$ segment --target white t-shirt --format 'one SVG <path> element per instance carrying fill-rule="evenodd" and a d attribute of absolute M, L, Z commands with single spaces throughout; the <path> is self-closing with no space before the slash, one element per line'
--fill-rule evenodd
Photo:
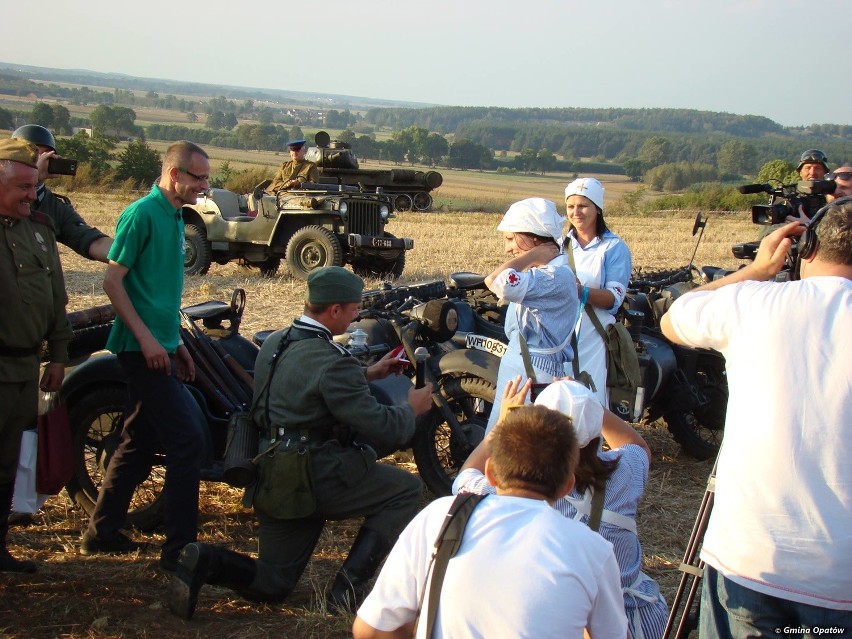
<path fill-rule="evenodd" d="M 475 508 L 457 555 L 450 560 L 443 585 L 433 638 L 481 638 L 580 639 L 586 626 L 595 639 L 625 638 L 627 629 L 617 567 L 611 545 L 579 522 L 566 519 L 543 501 L 509 496 L 488 496 Z M 374 588 L 358 612 L 359 617 L 377 630 L 392 631 L 414 619 L 435 541 L 453 497 L 445 497 L 432 502 L 406 527 L 385 563 Z M 420 621 L 417 637 L 425 636 L 425 615 Z"/>
<path fill-rule="evenodd" d="M 689 344 L 717 349 L 726 357 L 729 397 L 724 439 L 718 463 L 715 499 L 700 558 L 731 580 L 753 590 L 780 598 L 831 609 L 852 610 L 852 377 L 852 282 L 842 277 L 813 277 L 789 283 L 753 282 L 730 285 L 716 291 L 690 293 L 676 300 L 669 313 L 674 331 Z"/>

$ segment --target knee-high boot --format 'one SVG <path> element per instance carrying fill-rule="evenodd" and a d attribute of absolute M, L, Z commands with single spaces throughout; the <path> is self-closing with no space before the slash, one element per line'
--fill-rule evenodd
<path fill-rule="evenodd" d="M 354 611 L 360 603 L 366 593 L 367 585 L 369 581 L 374 575 L 379 565 L 389 552 L 392 545 L 384 536 L 375 531 L 362 527 L 358 534 L 346 560 L 337 574 L 327 598 L 329 608 L 341 611 Z"/>
<path fill-rule="evenodd" d="M 14 482 L 4 484 L 0 484 L 0 572 L 32 573 L 36 571 L 36 564 L 28 560 L 18 560 L 11 556 L 7 550 L 6 541 L 8 530 L 8 517 L 10 513 L 14 490 Z"/>
<path fill-rule="evenodd" d="M 194 613 L 200 589 L 205 583 L 224 586 L 239 591 L 251 585 L 256 575 L 255 560 L 250 557 L 218 547 L 197 542 L 188 544 L 182 549 L 178 562 L 178 566 L 172 579 L 169 607 L 173 613 L 185 619 L 190 619 Z"/>

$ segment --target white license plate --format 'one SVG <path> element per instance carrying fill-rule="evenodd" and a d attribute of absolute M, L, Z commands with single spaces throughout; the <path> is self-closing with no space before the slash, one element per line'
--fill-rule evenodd
<path fill-rule="evenodd" d="M 479 350 L 487 352 L 499 357 L 503 356 L 507 349 L 507 345 L 497 339 L 475 334 L 468 334 L 466 337 L 466 344 L 467 348 Z"/>

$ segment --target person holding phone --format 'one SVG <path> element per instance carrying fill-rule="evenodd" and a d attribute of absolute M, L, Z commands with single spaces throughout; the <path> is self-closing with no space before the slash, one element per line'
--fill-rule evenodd
<path fill-rule="evenodd" d="M 71 171 L 70 166 L 63 168 L 58 161 L 72 162 L 57 155 L 55 138 L 49 130 L 39 125 L 29 124 L 20 127 L 13 132 L 12 138 L 24 140 L 38 147 L 39 155 L 37 163 L 39 183 L 36 190 L 37 199 L 32 205 L 32 210 L 37 210 L 45 214 L 53 220 L 57 241 L 67 246 L 85 258 L 107 263 L 107 254 L 114 240 L 98 229 L 88 225 L 74 208 L 69 198 L 53 193 L 45 184 L 45 180 L 58 177 L 62 174 L 51 172 L 56 170 Z"/>

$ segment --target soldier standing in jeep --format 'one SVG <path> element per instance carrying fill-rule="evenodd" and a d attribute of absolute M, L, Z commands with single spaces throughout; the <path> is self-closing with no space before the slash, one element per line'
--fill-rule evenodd
<path fill-rule="evenodd" d="M 265 189 L 269 193 L 276 193 L 283 190 L 298 188 L 306 182 L 314 183 L 318 181 L 318 169 L 313 162 L 305 160 L 306 149 L 306 140 L 302 138 L 290 141 L 286 144 L 290 153 L 291 160 L 283 164 L 269 186 Z"/>

